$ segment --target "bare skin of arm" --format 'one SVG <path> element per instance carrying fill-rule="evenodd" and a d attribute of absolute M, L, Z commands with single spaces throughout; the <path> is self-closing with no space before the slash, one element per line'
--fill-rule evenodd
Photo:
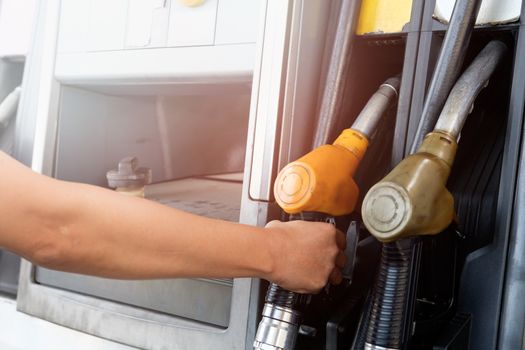
<path fill-rule="evenodd" d="M 188 277 L 257 277 L 273 281 L 288 289 L 299 292 L 317 292 L 329 280 L 335 284 L 341 281 L 341 269 L 344 265 L 344 236 L 329 224 L 294 221 L 286 223 L 272 222 L 265 228 L 255 227 L 201 217 L 170 208 L 145 199 L 129 197 L 96 186 L 60 181 L 36 173 L 0 152 L 0 167 L 4 176 L 0 182 L 0 247 L 12 251 L 41 266 L 59 270 L 119 279 L 142 279 Z"/>

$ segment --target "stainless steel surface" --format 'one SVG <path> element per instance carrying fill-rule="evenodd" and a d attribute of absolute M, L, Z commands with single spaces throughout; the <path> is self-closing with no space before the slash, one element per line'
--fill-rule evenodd
<path fill-rule="evenodd" d="M 271 201 L 271 183 L 276 171 L 276 159 L 275 148 L 279 141 L 277 130 L 281 121 L 282 108 L 285 85 L 290 36 L 292 1 L 268 1 L 264 38 L 257 54 L 256 65 L 254 72 L 250 111 L 251 120 L 255 123 L 248 128 L 254 133 L 250 137 L 249 143 L 252 153 L 250 157 L 253 171 L 250 172 L 249 196 L 255 200 Z"/>
<path fill-rule="evenodd" d="M 20 264 L 20 258 L 9 252 L 0 250 L 0 291 L 12 294 L 16 294 Z M 11 62 L 7 60 L 0 60 L 0 100 L 3 100 L 15 87 L 20 85 L 22 78 L 24 68 L 24 64 L 19 62 Z M 22 139 L 23 135 L 16 134 L 16 121 L 11 120 L 5 128 L 0 127 L 0 150 L 11 155 L 14 153 L 14 148 L 17 140 Z M 29 125 L 32 122 L 28 121 Z"/>
<path fill-rule="evenodd" d="M 264 307 L 262 314 L 263 317 L 267 317 L 289 323 L 298 324 L 300 317 L 296 310 L 271 304 L 266 303 Z"/>
<path fill-rule="evenodd" d="M 54 138 L 57 124 L 55 119 L 48 117 L 56 115 L 58 111 L 58 103 L 60 96 L 60 87 L 54 76 L 56 47 L 58 31 L 58 22 L 60 7 L 60 0 L 53 0 L 45 2 L 37 2 L 36 9 L 36 24 L 33 30 L 33 37 L 30 50 L 26 59 L 24 75 L 22 84 L 23 88 L 16 123 L 16 137 L 14 149 L 14 157 L 24 164 L 40 171 L 52 169 L 52 160 L 54 156 L 54 148 L 44 148 L 47 138 Z M 37 157 L 33 157 L 34 148 L 44 149 Z M 44 169 L 44 162 L 49 168 Z"/>
<path fill-rule="evenodd" d="M 233 280 L 201 279 L 171 279 L 148 281 L 128 281 L 107 279 L 67 273 L 62 273 L 38 267 L 35 272 L 35 281 L 42 285 L 80 293 L 138 307 L 144 310 L 150 310 L 170 315 L 179 316 L 191 321 L 195 321 L 226 328 L 229 324 L 233 284 Z"/>
<path fill-rule="evenodd" d="M 60 272 L 35 267 L 35 281 L 46 286 L 50 286 L 94 296 L 151 310 L 182 317 L 223 327 L 229 326 L 233 281 L 226 279 L 170 279 L 150 281 L 127 281 L 107 279 Z M 146 198 L 150 199 L 175 208 L 201 215 L 224 220 L 238 221 L 242 186 L 242 180 L 238 181 L 239 176 L 227 175 L 218 175 L 199 178 L 191 178 L 148 185 L 145 189 Z"/>
<path fill-rule="evenodd" d="M 356 130 L 360 132 L 370 139 L 375 131 L 379 122 L 390 105 L 398 96 L 400 81 L 400 77 L 391 78 L 380 86 L 377 92 L 373 94 L 352 125 L 352 129 Z"/>
<path fill-rule="evenodd" d="M 507 127 L 521 135 L 520 147 L 514 152 L 508 152 L 515 156 L 519 155 L 516 187 L 512 213 L 507 213 L 512 219 L 506 258 L 506 267 L 500 317 L 498 343 L 494 346 L 499 349 L 525 349 L 525 228 L 525 146 L 523 142 L 523 113 L 525 102 L 525 71 L 523 63 L 523 54 L 525 54 L 525 27 L 521 18 L 522 24 L 519 30 L 514 59 L 515 63 L 510 106 L 508 116 L 509 122 Z M 525 1 L 522 1 L 521 14 L 525 14 Z M 514 125 L 513 120 L 519 120 L 518 125 Z M 513 182 L 505 185 L 512 185 Z"/>
<path fill-rule="evenodd" d="M 364 350 L 398 350 L 400 349 L 388 348 L 387 348 L 370 344 L 369 343 L 365 343 L 365 345 Z"/>
<path fill-rule="evenodd" d="M 415 153 L 425 135 L 433 129 L 440 112 L 449 94 L 450 90 L 455 82 L 460 72 L 466 52 L 468 48 L 471 34 L 481 4 L 481 0 L 457 0 L 452 15 L 429 86 L 426 96 L 422 114 L 417 131 L 413 140 L 410 153 Z"/>
<path fill-rule="evenodd" d="M 254 350 L 276 350 L 280 349 L 285 350 L 294 350 L 298 332 L 298 330 L 300 317 L 297 311 L 267 303 L 264 307 L 261 321 L 258 328 L 254 343 Z"/>
<path fill-rule="evenodd" d="M 19 102 L 21 91 L 20 85 L 19 87 L 17 87 L 4 98 L 0 103 L 0 132 L 8 126 L 11 121 L 16 115 L 17 110 Z"/>
<path fill-rule="evenodd" d="M 491 41 L 484 48 L 457 81 L 450 94 L 435 126 L 435 131 L 441 131 L 449 134 L 457 140 L 466 119 L 468 115 L 472 110 L 475 99 L 483 88 L 487 85 L 492 74 L 502 59 L 507 50 L 506 45 L 499 41 Z"/>
<path fill-rule="evenodd" d="M 525 345 L 523 337 L 525 333 L 525 329 L 521 328 L 525 323 L 525 280 L 523 277 L 525 274 L 525 217 L 522 213 L 525 209 L 525 159 L 523 155 L 523 144 L 520 157 L 515 202 L 515 206 L 511 229 L 511 234 L 509 244 L 509 250 L 507 258 L 507 270 L 505 274 L 505 285 L 502 306 L 501 323 L 499 328 L 502 336 L 499 340 L 499 349 L 522 349 Z"/>
<path fill-rule="evenodd" d="M 130 155 L 136 156 L 140 160 L 141 166 L 151 168 L 153 183 L 196 175 L 241 172 L 244 166 L 250 97 L 247 92 L 235 94 L 228 91 L 222 94 L 186 96 L 151 96 L 117 95 L 85 90 L 80 87 L 62 86 L 59 119 L 54 176 L 64 180 L 88 183 L 106 187 L 107 183 L 106 174 L 123 158 Z"/>
<path fill-rule="evenodd" d="M 352 40 L 355 35 L 355 30 L 360 9 L 361 1 L 357 0 L 342 0 L 338 20 L 331 56 L 328 66 L 328 70 L 325 84 L 320 106 L 318 122 L 314 137 L 313 148 L 329 143 L 335 131 L 334 128 L 341 113 L 343 102 L 345 85 L 348 78 L 349 66 L 349 58 L 351 55 L 353 44 Z"/>
<path fill-rule="evenodd" d="M 20 257 L 14 254 L 7 251 L 0 251 L 0 292 L 11 294 L 16 294 L 17 290 L 19 274 L 20 266 Z"/>

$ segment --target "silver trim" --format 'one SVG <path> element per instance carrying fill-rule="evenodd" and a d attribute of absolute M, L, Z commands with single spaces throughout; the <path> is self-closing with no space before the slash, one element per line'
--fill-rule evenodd
<path fill-rule="evenodd" d="M 398 350 L 400 349 L 391 348 L 387 348 L 375 345 L 369 344 L 370 343 L 365 343 L 364 350 Z"/>
<path fill-rule="evenodd" d="M 258 328 L 254 343 L 254 350 L 294 350 L 299 328 L 299 322 L 300 316 L 298 312 L 291 309 L 270 304 L 265 304 L 261 321 Z"/>
<path fill-rule="evenodd" d="M 396 100 L 398 95 L 396 87 L 395 87 L 389 83 L 385 82 L 379 88 L 370 98 L 352 125 L 352 129 L 358 131 L 370 139 L 374 133 L 378 124 L 391 104 Z M 399 87 L 400 83 L 400 77 L 395 77 L 388 80 L 395 84 Z"/>

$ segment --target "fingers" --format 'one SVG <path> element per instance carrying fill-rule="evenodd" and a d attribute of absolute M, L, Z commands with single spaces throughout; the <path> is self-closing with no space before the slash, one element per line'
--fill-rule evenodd
<path fill-rule="evenodd" d="M 268 228 L 276 227 L 279 226 L 282 222 L 277 220 L 273 220 L 269 222 L 268 222 L 265 227 Z"/>
<path fill-rule="evenodd" d="M 335 268 L 331 273 L 329 279 L 330 283 L 337 285 L 341 283 L 343 278 L 341 271 L 337 268 Z"/>
<path fill-rule="evenodd" d="M 329 278 L 329 282 L 335 285 L 339 284 L 341 283 L 343 278 L 341 270 L 343 269 L 347 261 L 347 258 L 343 251 L 339 251 L 335 261 L 335 267 L 330 274 Z"/>
<path fill-rule="evenodd" d="M 335 264 L 338 268 L 342 269 L 345 267 L 347 260 L 347 258 L 343 251 L 339 251 L 337 256 L 336 257 Z"/>
<path fill-rule="evenodd" d="M 343 252 L 346 248 L 346 235 L 342 232 L 338 230 L 336 230 L 336 243 L 339 249 L 343 250 Z"/>

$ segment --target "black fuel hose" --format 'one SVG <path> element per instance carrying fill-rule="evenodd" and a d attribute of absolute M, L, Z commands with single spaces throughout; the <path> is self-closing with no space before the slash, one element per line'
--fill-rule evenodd
<path fill-rule="evenodd" d="M 267 293 L 265 298 L 265 302 L 278 306 L 293 309 L 295 309 L 298 303 L 299 299 L 299 294 L 292 292 L 281 287 L 275 283 L 271 283 L 268 288 Z"/>
<path fill-rule="evenodd" d="M 418 251 L 414 249 L 414 245 L 418 245 L 419 241 L 412 239 L 404 239 L 382 245 L 381 257 L 373 288 L 366 303 L 356 338 L 352 349 L 404 349 L 410 337 L 410 328 L 411 318 L 406 316 L 412 313 L 413 303 L 409 302 L 415 297 L 417 282 L 414 277 L 418 275 L 411 272 L 414 266 L 419 266 L 413 263 L 419 260 Z"/>
<path fill-rule="evenodd" d="M 410 300 L 414 298 L 416 281 L 411 281 L 411 271 L 414 260 L 419 260 L 414 254 L 413 246 L 416 242 L 412 239 L 383 244 L 380 263 L 372 293 L 368 318 L 368 324 L 365 341 L 365 349 L 370 348 L 372 344 L 376 347 L 381 347 L 389 349 L 402 349 L 409 339 L 411 326 L 409 327 L 410 318 L 406 317 L 407 313 L 411 307 Z"/>

